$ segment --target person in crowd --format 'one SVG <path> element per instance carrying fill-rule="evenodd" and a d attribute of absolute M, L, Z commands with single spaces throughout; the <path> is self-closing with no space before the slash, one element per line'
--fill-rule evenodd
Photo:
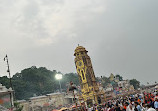
<path fill-rule="evenodd" d="M 129 105 L 127 106 L 126 111 L 134 111 L 133 105 L 131 101 L 129 101 Z"/>
<path fill-rule="evenodd" d="M 112 103 L 110 110 L 108 111 L 114 111 L 114 109 L 115 109 L 113 104 Z"/>
<path fill-rule="evenodd" d="M 101 105 L 94 104 L 93 107 L 90 107 L 86 109 L 89 111 L 158 111 L 158 94 L 154 95 L 153 93 L 155 92 L 147 93 L 149 92 L 143 92 L 142 94 L 138 94 L 126 96 L 122 96 L 115 99 L 114 99 L 104 102 L 105 103 Z M 86 111 L 85 108 L 84 111 Z"/>
<path fill-rule="evenodd" d="M 155 107 L 156 111 L 158 111 L 158 93 L 156 97 L 155 95 L 155 99 L 154 97 L 155 100 L 154 105 L 154 109 Z"/>
<path fill-rule="evenodd" d="M 142 111 L 146 111 L 146 107 L 145 103 L 142 103 Z"/>
<path fill-rule="evenodd" d="M 117 102 L 114 109 L 114 111 L 121 111 L 120 107 L 119 106 Z"/>
<path fill-rule="evenodd" d="M 92 111 L 93 109 L 94 108 L 89 105 L 88 107 L 88 111 Z"/>
<path fill-rule="evenodd" d="M 152 108 L 156 108 L 154 106 L 154 102 L 152 98 L 151 100 L 150 98 L 149 103 Z"/>
<path fill-rule="evenodd" d="M 111 105 L 109 103 L 107 106 L 107 111 L 110 111 L 111 107 Z"/>
<path fill-rule="evenodd" d="M 135 111 L 141 111 L 141 107 L 137 101 L 133 104 L 135 104 Z"/>
<path fill-rule="evenodd" d="M 123 108 L 122 106 L 122 111 L 126 111 L 126 107 L 127 107 L 126 103 L 124 101 L 126 100 L 123 100 L 122 104 Z"/>
<path fill-rule="evenodd" d="M 147 111 L 157 111 L 153 108 L 152 108 L 150 104 L 147 104 Z"/>

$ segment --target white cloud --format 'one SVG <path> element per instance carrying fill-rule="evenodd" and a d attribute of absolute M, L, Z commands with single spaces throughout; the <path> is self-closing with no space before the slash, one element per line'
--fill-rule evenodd
<path fill-rule="evenodd" d="M 28 38 L 33 40 L 35 44 L 36 43 L 40 40 L 41 41 L 52 41 L 58 41 L 63 38 L 66 39 L 66 38 L 72 36 L 75 32 L 74 33 L 74 29 L 76 26 L 76 21 L 79 22 L 90 20 L 92 20 L 93 16 L 96 16 L 93 14 L 99 14 L 103 12 L 104 12 L 104 6 L 102 3 L 102 1 L 98 2 L 97 0 L 93 0 L 93 1 L 89 0 L 83 1 L 85 0 L 76 0 L 78 1 L 70 0 L 59 0 L 55 2 L 53 1 L 54 2 L 47 0 L 46 2 L 42 0 L 28 0 L 14 1 L 12 6 L 11 7 L 6 9 L 6 8 L 9 4 L 8 0 L 6 0 L 6 2 L 1 6 L 3 6 L 1 11 L 3 12 L 2 15 L 4 18 L 3 23 L 8 26 L 10 25 L 9 29 L 11 32 L 9 33 L 12 33 L 12 31 L 19 33 L 20 34 L 15 34 L 15 37 L 19 35 L 23 38 Z M 39 44 L 44 45 L 55 43 L 55 42 L 39 42 Z M 59 37 L 59 36 L 63 36 L 64 37 Z"/>
<path fill-rule="evenodd" d="M 2 60 L 5 54 L 7 53 L 11 62 L 12 74 L 32 65 L 43 66 L 47 67 L 51 69 L 55 69 L 66 72 L 75 72 L 73 60 L 73 52 L 75 47 L 79 44 L 85 46 L 89 50 L 89 54 L 92 58 L 93 65 L 97 76 L 104 74 L 108 74 L 112 72 L 121 73 L 128 78 L 135 78 L 142 79 L 142 76 L 148 78 L 148 74 L 152 72 L 153 76 L 152 81 L 157 73 L 156 67 L 158 63 L 156 57 L 158 53 L 156 49 L 157 45 L 157 35 L 158 23 L 157 21 L 158 17 L 156 14 L 158 1 L 140 0 L 139 2 L 136 0 L 129 1 L 125 0 L 121 1 L 115 0 L 0 0 L 0 64 L 1 68 L 0 73 L 4 75 L 6 72 L 5 64 Z M 147 63 L 146 60 L 150 60 Z M 150 65 L 143 65 L 148 64 Z"/>
<path fill-rule="evenodd" d="M 42 39 L 43 38 L 39 39 L 36 41 L 36 45 L 39 46 L 48 45 L 53 43 L 54 41 L 53 42 L 52 38 L 46 38 Z"/>

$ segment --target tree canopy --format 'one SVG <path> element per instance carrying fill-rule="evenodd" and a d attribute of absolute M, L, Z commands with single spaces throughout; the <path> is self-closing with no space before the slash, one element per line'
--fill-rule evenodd
<path fill-rule="evenodd" d="M 37 68 L 36 66 L 32 66 L 32 67 L 24 69 L 20 73 L 16 73 L 12 78 L 13 90 L 15 90 L 15 98 L 18 100 L 25 99 L 29 99 L 29 98 L 34 96 L 38 96 L 59 91 L 59 81 L 55 79 L 55 75 L 61 72 L 57 72 L 56 70 L 51 71 L 45 68 L 46 67 L 41 67 Z M 60 80 L 62 91 L 67 91 L 68 86 L 71 80 L 77 87 L 79 84 L 78 75 L 75 73 L 66 73 L 68 74 L 63 74 L 63 78 Z M 104 88 L 109 84 L 111 84 L 111 82 L 108 77 L 103 76 L 100 77 L 96 77 L 96 80 L 101 83 Z M 2 76 L 4 77 L 0 77 L 0 83 L 1 83 L 8 88 L 10 87 L 10 85 L 9 78 L 6 76 Z M 140 82 L 135 79 L 131 79 L 133 80 L 130 80 L 130 84 L 134 86 L 135 89 L 139 88 Z M 123 80 L 123 77 L 119 75 L 116 75 L 117 78 L 119 78 L 119 80 Z M 114 80 L 112 85 L 113 87 L 117 85 L 117 84 Z"/>
<path fill-rule="evenodd" d="M 140 82 L 138 80 L 134 79 L 132 79 L 131 81 L 130 79 L 130 84 L 134 86 L 135 89 L 138 89 L 140 86 Z"/>
<path fill-rule="evenodd" d="M 59 89 L 59 81 L 55 79 L 55 76 L 58 72 L 55 70 L 51 71 L 47 69 L 44 67 L 40 67 L 38 68 L 34 66 L 31 67 L 23 70 L 19 73 L 16 73 L 12 78 L 13 90 L 14 88 L 15 92 L 16 99 L 20 100 L 21 99 L 27 99 L 35 95 L 37 95 L 37 96 L 46 94 L 58 91 Z M 71 73 L 63 75 L 63 79 L 61 81 L 61 86 L 64 91 L 66 91 L 67 87 L 66 85 L 71 81 L 72 81 L 77 85 L 79 85 L 79 83 L 78 79 L 77 74 L 73 73 Z M 6 76 L 2 76 L 4 77 L 0 77 L 0 82 L 5 86 L 8 88 L 10 87 L 9 78 Z"/>
<path fill-rule="evenodd" d="M 118 74 L 117 73 L 116 78 L 118 78 L 120 82 L 121 81 L 123 80 L 123 77 Z"/>

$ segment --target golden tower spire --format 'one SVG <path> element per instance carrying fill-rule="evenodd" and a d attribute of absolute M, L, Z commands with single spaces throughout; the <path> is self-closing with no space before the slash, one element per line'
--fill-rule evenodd
<path fill-rule="evenodd" d="M 76 68 L 78 75 L 81 88 L 82 97 L 83 99 L 86 103 L 91 105 L 95 102 L 96 103 L 101 103 L 101 96 L 99 90 L 99 86 L 97 84 L 95 76 L 92 65 L 91 60 L 87 53 L 89 52 L 82 46 L 77 45 L 79 46 L 75 49 L 74 57 L 75 55 L 75 62 Z"/>

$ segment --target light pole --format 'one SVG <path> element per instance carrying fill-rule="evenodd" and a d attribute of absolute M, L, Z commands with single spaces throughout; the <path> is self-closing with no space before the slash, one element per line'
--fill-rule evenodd
<path fill-rule="evenodd" d="M 60 91 L 61 92 L 62 92 L 61 89 L 61 85 L 60 81 L 62 78 L 62 74 L 56 74 L 55 77 L 58 81 L 59 79 Z"/>
<path fill-rule="evenodd" d="M 7 71 L 9 74 L 10 86 L 13 91 L 13 87 L 11 77 L 9 64 L 8 60 L 8 56 L 7 55 L 4 57 L 4 61 L 8 62 L 7 63 L 7 67 L 8 67 Z M 14 106 L 12 102 L 12 93 L 10 91 L 10 96 L 11 108 Z"/>
<path fill-rule="evenodd" d="M 8 62 L 7 63 L 7 67 L 8 67 L 7 71 L 9 74 L 10 86 L 13 90 L 13 88 L 11 78 L 10 69 L 8 60 L 8 56 L 7 55 L 4 57 L 4 61 Z"/>

